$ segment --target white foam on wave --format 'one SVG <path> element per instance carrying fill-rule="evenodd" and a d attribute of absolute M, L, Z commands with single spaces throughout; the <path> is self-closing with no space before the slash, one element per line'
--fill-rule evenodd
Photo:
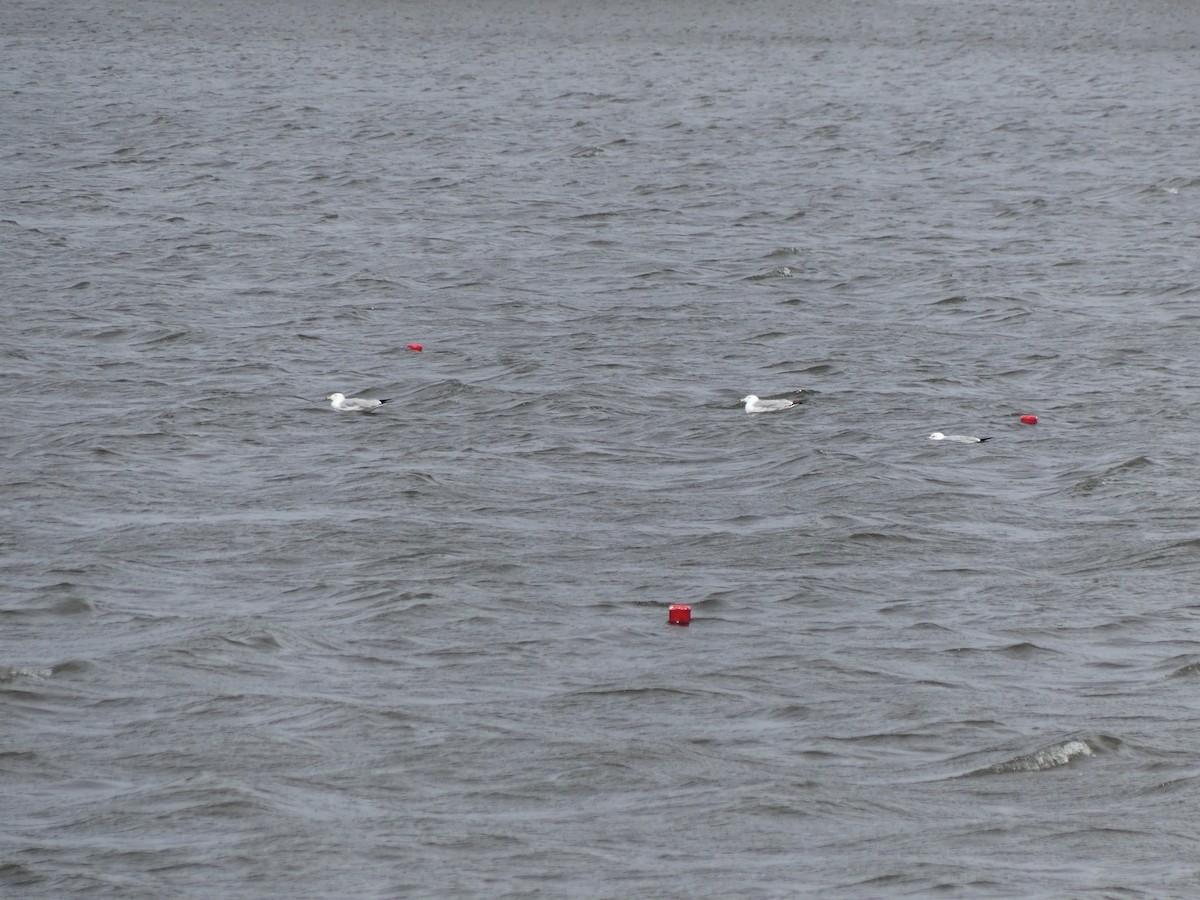
<path fill-rule="evenodd" d="M 1083 739 L 1074 738 L 978 770 L 971 774 L 996 774 L 1045 771 L 1064 766 L 1079 758 L 1090 758 L 1096 755 L 1095 749 Z"/>

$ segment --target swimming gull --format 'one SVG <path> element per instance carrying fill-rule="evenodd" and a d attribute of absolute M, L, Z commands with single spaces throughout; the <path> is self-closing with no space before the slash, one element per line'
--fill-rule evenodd
<path fill-rule="evenodd" d="M 745 409 L 747 413 L 758 413 L 784 410 L 795 406 L 797 402 L 786 399 L 762 399 L 752 394 L 742 398 L 739 402 L 745 403 Z"/>
<path fill-rule="evenodd" d="M 935 432 L 929 435 L 930 440 L 940 441 L 943 440 L 961 443 L 980 443 L 988 441 L 992 439 L 991 437 L 980 437 L 965 435 L 947 435 L 940 432 Z"/>
<path fill-rule="evenodd" d="M 326 395 L 324 399 L 331 401 L 331 405 L 334 410 L 354 412 L 369 412 L 390 401 L 392 399 L 356 398 L 347 398 L 343 393 L 336 392 Z"/>

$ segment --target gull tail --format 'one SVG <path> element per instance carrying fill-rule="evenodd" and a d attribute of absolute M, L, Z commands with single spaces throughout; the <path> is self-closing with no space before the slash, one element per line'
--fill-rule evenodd
<path fill-rule="evenodd" d="M 389 398 L 387 399 L 382 399 L 380 400 L 380 404 L 384 404 L 390 402 L 394 398 Z"/>

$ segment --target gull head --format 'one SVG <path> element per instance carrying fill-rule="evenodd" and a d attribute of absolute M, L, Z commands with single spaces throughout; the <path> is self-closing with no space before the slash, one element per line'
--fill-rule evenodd
<path fill-rule="evenodd" d="M 340 392 L 334 392 L 326 395 L 323 399 L 335 402 L 341 401 L 345 399 L 345 395 Z"/>
<path fill-rule="evenodd" d="M 751 394 L 738 400 L 741 403 L 753 403 L 758 401 L 759 397 L 755 395 Z"/>
<path fill-rule="evenodd" d="M 934 432 L 929 435 L 929 439 L 934 440 L 944 440 L 946 436 L 941 432 Z"/>

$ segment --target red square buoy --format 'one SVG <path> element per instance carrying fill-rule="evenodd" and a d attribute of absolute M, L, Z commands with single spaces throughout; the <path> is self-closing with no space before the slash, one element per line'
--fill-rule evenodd
<path fill-rule="evenodd" d="M 684 604 L 674 604 L 669 607 L 668 623 L 676 625 L 689 625 L 691 616 L 691 606 Z"/>

